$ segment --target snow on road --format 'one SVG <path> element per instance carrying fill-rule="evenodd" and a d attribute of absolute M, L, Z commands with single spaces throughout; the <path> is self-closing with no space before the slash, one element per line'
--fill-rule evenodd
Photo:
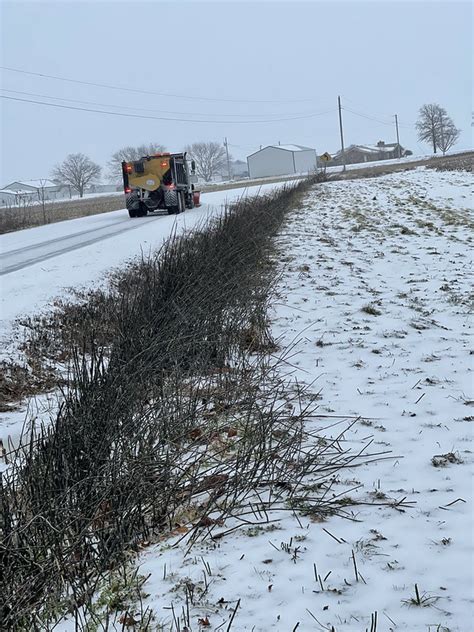
<path fill-rule="evenodd" d="M 149 547 L 143 554 L 141 572 L 151 575 L 145 586 L 158 621 L 173 628 L 173 619 L 186 611 L 186 593 L 192 588 L 196 603 L 190 606 L 192 630 L 225 630 L 240 598 L 231 631 L 353 631 L 466 632 L 472 629 L 473 613 L 473 442 L 472 348 L 469 339 L 472 292 L 469 275 L 472 240 L 472 174 L 421 170 L 358 181 L 328 183 L 314 188 L 302 207 L 292 213 L 279 237 L 281 277 L 273 314 L 273 331 L 283 345 L 297 340 L 291 356 L 295 378 L 320 390 L 320 415 L 348 415 L 361 418 L 345 436 L 345 446 L 357 451 L 371 437 L 373 450 L 390 451 L 392 458 L 345 471 L 335 489 L 351 512 L 352 521 L 334 516 L 324 522 L 279 514 L 280 523 L 235 532 L 217 541 L 201 544 L 187 552 L 186 543 L 172 540 Z M 321 418 L 311 422 L 312 432 L 328 422 Z M 405 500 L 397 509 L 388 505 L 390 499 Z"/>

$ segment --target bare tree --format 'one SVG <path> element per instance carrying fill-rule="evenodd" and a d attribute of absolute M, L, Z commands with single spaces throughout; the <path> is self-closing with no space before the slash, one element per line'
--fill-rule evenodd
<path fill-rule="evenodd" d="M 216 142 L 198 142 L 184 148 L 185 150 L 196 163 L 196 174 L 208 182 L 225 167 L 226 161 L 226 153 L 223 146 Z"/>
<path fill-rule="evenodd" d="M 424 104 L 419 111 L 419 117 L 416 125 L 419 140 L 424 142 L 431 143 L 433 147 L 433 153 L 437 153 L 438 148 L 442 150 L 444 154 L 450 147 L 454 145 L 459 136 L 460 130 L 458 130 L 444 108 L 437 104 Z"/>
<path fill-rule="evenodd" d="M 445 113 L 440 118 L 440 131 L 439 136 L 438 145 L 444 155 L 457 141 L 459 139 L 460 131 L 455 125 L 452 119 Z"/>
<path fill-rule="evenodd" d="M 436 104 L 424 104 L 419 111 L 419 118 L 416 123 L 416 127 L 418 132 L 418 139 L 423 142 L 432 143 L 433 149 L 433 153 L 437 153 L 437 147 L 438 133 L 437 128 L 440 106 Z"/>
<path fill-rule="evenodd" d="M 164 152 L 167 149 L 161 144 L 152 142 L 148 144 L 143 144 L 135 147 L 131 146 L 126 146 L 118 150 L 112 154 L 111 158 L 107 164 L 110 179 L 113 181 L 120 181 L 121 177 L 121 163 L 124 161 L 128 162 L 138 160 L 142 157 Z"/>
<path fill-rule="evenodd" d="M 83 197 L 85 187 L 92 182 L 96 181 L 100 177 L 101 171 L 101 167 L 95 163 L 91 161 L 88 157 L 81 153 L 69 154 L 63 162 L 55 167 L 52 173 L 52 177 L 61 184 L 68 185 L 78 191 L 80 197 Z"/>

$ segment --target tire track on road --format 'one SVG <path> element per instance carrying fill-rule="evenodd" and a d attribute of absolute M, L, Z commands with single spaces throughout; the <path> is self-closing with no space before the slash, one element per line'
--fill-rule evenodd
<path fill-rule="evenodd" d="M 46 247 L 55 243 L 62 242 L 65 240 L 70 239 L 88 234 L 97 232 L 97 231 L 106 229 L 112 226 L 117 226 L 130 221 L 127 218 L 118 222 L 110 222 L 102 226 L 81 231 L 58 237 L 27 246 L 3 252 L 0 256 L 0 260 L 14 255 L 18 255 L 24 252 L 30 252 L 33 250 Z"/>
<path fill-rule="evenodd" d="M 21 248 L 14 251 L 0 254 L 0 276 L 12 273 L 63 254 L 79 249 L 141 227 L 146 223 L 156 221 L 160 216 L 142 218 L 134 223 L 129 219 L 119 223 L 118 230 L 108 230 L 109 226 L 80 232 L 66 237 L 57 238 L 28 247 Z M 47 251 L 29 258 L 24 258 L 21 256 L 25 254 L 29 255 L 32 250 L 37 250 L 45 247 Z M 95 236 L 84 240 L 81 238 L 90 233 L 95 233 Z M 61 243 L 61 247 L 48 250 L 48 247 Z M 102 234 L 105 228 L 105 234 L 96 235 L 101 231 Z M 14 261 L 18 256 L 20 260 Z M 122 224 L 128 225 L 122 228 Z"/>

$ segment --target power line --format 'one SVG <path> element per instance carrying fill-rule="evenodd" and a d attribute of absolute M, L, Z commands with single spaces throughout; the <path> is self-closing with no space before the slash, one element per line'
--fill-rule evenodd
<path fill-rule="evenodd" d="M 380 124 L 392 126 L 393 124 L 393 120 L 389 121 L 384 121 L 380 119 L 369 114 L 365 114 L 360 112 L 358 112 L 349 108 L 343 107 L 343 109 L 353 114 L 364 118 L 373 121 L 380 123 Z M 413 129 L 416 127 L 408 124 L 399 123 L 400 128 L 401 127 Z M 393 115 L 391 118 L 393 119 Z"/>
<path fill-rule="evenodd" d="M 343 97 L 345 101 L 348 101 L 356 106 L 358 106 L 363 109 L 365 110 L 365 105 L 364 105 L 349 98 L 344 95 Z M 384 118 L 391 118 L 394 116 L 393 115 L 386 112 L 372 112 L 372 115 L 380 116 Z"/>
<path fill-rule="evenodd" d="M 392 123 L 391 122 L 383 121 L 379 119 L 368 114 L 364 114 L 351 109 L 346 107 L 343 107 L 344 110 L 351 113 L 369 120 L 378 122 L 378 123 L 386 125 L 392 125 Z"/>
<path fill-rule="evenodd" d="M 52 95 L 43 94 L 0 88 L 3 92 L 50 99 L 60 101 L 90 105 L 104 107 L 110 107 L 120 109 L 165 114 L 171 114 L 189 116 L 209 116 L 209 114 L 192 112 L 184 112 L 152 109 L 148 108 L 133 107 L 108 103 L 102 103 L 59 97 Z M 290 113 L 282 115 L 275 114 L 270 116 L 304 116 L 309 115 L 311 116 L 328 113 L 334 111 L 334 107 L 333 109 L 313 112 Z M 269 115 L 261 114 L 219 114 L 215 116 L 222 117 L 237 117 L 244 118 L 249 116 L 256 117 L 263 117 Z"/>
<path fill-rule="evenodd" d="M 47 103 L 47 102 L 0 95 L 0 98 L 15 101 L 29 103 L 70 110 L 90 112 L 123 117 L 140 119 L 157 120 L 197 123 L 232 124 L 243 124 L 268 123 L 307 119 L 322 115 L 321 113 L 309 115 L 276 119 L 262 120 L 234 121 L 228 121 L 205 119 L 196 119 L 176 118 L 162 117 L 134 114 L 129 114 L 121 112 L 115 112 L 104 110 L 100 110 L 92 108 L 85 108 L 65 105 L 54 103 Z"/>
<path fill-rule="evenodd" d="M 373 120 L 383 123 L 376 117 L 380 117 L 386 118 L 392 121 L 394 115 L 384 112 L 371 112 L 370 114 L 366 113 L 366 117 L 373 117 Z M 365 105 L 363 105 L 347 97 L 344 97 L 345 100 L 356 105 L 359 105 L 360 107 L 365 109 Z M 403 127 L 413 129 L 416 127 L 414 125 L 399 123 L 399 127 Z M 352 113 L 358 113 L 356 114 L 363 115 L 355 111 L 351 109 Z M 383 124 L 389 124 L 388 122 Z"/>
<path fill-rule="evenodd" d="M 87 81 L 35 72 L 0 65 L 0 68 L 7 71 L 72 83 L 128 92 L 165 97 L 214 102 L 265 104 L 272 104 L 314 102 L 313 99 L 279 100 L 253 100 L 216 98 L 156 92 L 103 83 Z M 384 121 L 372 115 L 345 107 L 341 108 L 358 116 L 386 125 L 392 125 L 392 115 L 380 114 L 388 117 L 390 121 Z M 289 118 L 277 118 L 273 121 L 296 120 L 321 115 L 336 111 L 332 108 L 323 111 L 305 114 L 288 115 Z M 163 110 L 154 110 L 142 108 L 132 108 L 125 106 L 118 106 L 123 109 L 132 109 L 138 111 L 158 112 L 188 116 L 207 116 L 206 114 L 196 113 L 186 113 Z M 71 99 L 66 99 L 33 93 L 23 93 L 28 95 L 65 101 L 110 107 L 116 107 L 115 105 L 95 103 Z M 218 114 L 219 117 L 243 117 L 247 115 L 237 114 Z M 413 125 L 399 123 L 400 127 L 414 129 Z M 170 119 L 164 118 L 160 120 L 180 120 L 186 122 L 193 122 L 186 119 Z M 213 120 L 195 121 L 198 122 L 222 122 Z M 267 116 L 264 114 L 251 114 L 256 117 Z M 20 91 L 4 90 L 8 92 L 22 93 Z M 269 118 L 260 122 L 273 122 Z M 259 121 L 244 121 L 252 124 Z M 349 102 L 357 103 L 346 97 Z"/>
<path fill-rule="evenodd" d="M 72 83 L 135 93 L 152 95 L 170 98 L 179 98 L 193 100 L 216 102 L 245 103 L 259 103 L 263 104 L 274 103 L 290 103 L 313 102 L 313 99 L 279 100 L 261 100 L 233 99 L 204 97 L 193 95 L 187 95 L 168 93 L 164 93 L 108 84 L 81 80 L 35 72 L 4 66 L 0 66 L 2 70 L 34 76 Z"/>
<path fill-rule="evenodd" d="M 248 149 L 253 150 L 259 147 L 256 145 L 245 145 L 229 143 L 230 148 L 231 147 L 243 149 Z"/>

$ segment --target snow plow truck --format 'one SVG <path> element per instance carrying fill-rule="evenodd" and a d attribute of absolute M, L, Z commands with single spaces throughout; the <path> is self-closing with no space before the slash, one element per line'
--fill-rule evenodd
<path fill-rule="evenodd" d="M 162 210 L 167 210 L 168 214 L 177 214 L 200 205 L 200 192 L 195 189 L 194 184 L 197 180 L 194 161 L 188 161 L 185 153 L 161 153 L 143 157 L 136 161 L 122 162 L 122 169 L 126 204 L 130 217 L 145 217 L 149 211 Z"/>

